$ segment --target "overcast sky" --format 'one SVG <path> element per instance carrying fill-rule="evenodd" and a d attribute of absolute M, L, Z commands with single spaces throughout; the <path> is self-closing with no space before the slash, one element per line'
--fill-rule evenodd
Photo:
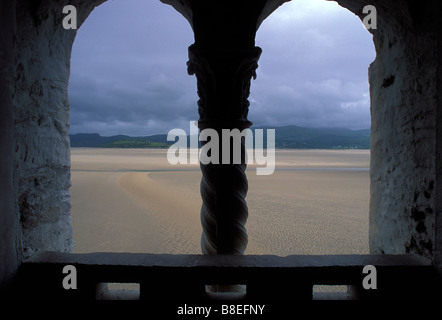
<path fill-rule="evenodd" d="M 72 52 L 70 85 L 69 85 L 71 133 L 99 133 L 105 136 L 120 134 L 143 136 L 167 132 L 175 127 L 189 131 L 189 121 L 198 120 L 197 105 L 196 78 L 187 74 L 187 49 L 194 41 L 192 30 L 188 22 L 171 7 L 156 0 L 109 0 L 94 10 L 79 30 Z M 263 125 L 279 126 L 291 124 L 310 127 L 343 127 L 353 129 L 366 129 L 370 127 L 368 74 L 369 64 L 375 59 L 375 53 L 371 35 L 356 16 L 334 3 L 323 0 L 294 0 L 285 4 L 264 21 L 257 33 L 256 44 L 263 49 L 256 80 L 252 81 L 249 118 L 256 126 Z"/>

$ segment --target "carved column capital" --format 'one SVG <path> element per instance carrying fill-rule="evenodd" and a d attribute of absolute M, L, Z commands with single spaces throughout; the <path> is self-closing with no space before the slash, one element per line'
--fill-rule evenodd
<path fill-rule="evenodd" d="M 213 49 L 201 48 L 195 44 L 189 47 L 189 60 L 187 64 L 189 75 L 195 75 L 197 79 L 198 94 L 200 99 L 198 103 L 199 120 L 200 130 L 208 127 L 216 129 L 219 128 L 230 129 L 235 128 L 242 129 L 250 127 L 251 125 L 247 118 L 250 104 L 248 100 L 250 94 L 251 78 L 256 79 L 256 71 L 262 50 L 258 47 L 252 46 L 249 48 L 219 48 Z"/>

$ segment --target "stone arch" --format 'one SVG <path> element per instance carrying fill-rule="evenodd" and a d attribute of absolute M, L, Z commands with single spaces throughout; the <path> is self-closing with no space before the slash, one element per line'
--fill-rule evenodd
<path fill-rule="evenodd" d="M 377 56 L 369 71 L 372 122 L 371 161 L 370 242 L 371 253 L 416 253 L 432 259 L 438 269 L 442 270 L 440 259 L 442 243 L 442 184 L 440 180 L 442 169 L 441 119 L 440 84 L 441 66 L 439 48 L 441 41 L 440 4 L 435 0 L 418 3 L 414 1 L 348 0 L 335 0 L 340 4 L 363 19 L 363 8 L 367 3 L 376 6 L 378 17 L 378 30 L 372 30 Z M 70 53 L 76 31 L 68 32 L 61 27 L 62 9 L 67 1 L 39 0 L 11 0 L 0 4 L 2 34 L 0 35 L 1 63 L 6 66 L 0 75 L 1 98 L 1 177 L 0 183 L 2 208 L 0 229 L 2 257 L 0 279 L 2 287 L 10 280 L 21 260 L 40 250 L 70 251 L 72 247 L 72 230 L 69 212 L 69 164 L 68 118 L 69 106 L 67 94 Z M 68 3 L 77 6 L 79 26 L 94 8 L 106 0 L 83 1 L 73 0 Z M 284 1 L 273 0 L 259 21 Z M 173 3 L 179 11 L 183 11 L 182 0 Z"/>

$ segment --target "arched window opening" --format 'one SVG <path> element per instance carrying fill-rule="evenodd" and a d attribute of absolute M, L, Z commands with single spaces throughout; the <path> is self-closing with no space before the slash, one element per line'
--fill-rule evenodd
<path fill-rule="evenodd" d="M 248 222 L 249 242 L 249 252 L 283 255 L 300 254 L 364 254 L 369 252 L 368 241 L 369 193 L 369 159 L 370 109 L 368 77 L 368 68 L 375 56 L 371 34 L 365 29 L 359 18 L 334 2 L 317 0 L 287 2 L 266 19 L 258 31 L 256 43 L 264 49 L 259 62 L 258 77 L 254 83 L 250 98 L 251 102 L 250 120 L 258 127 L 276 127 L 276 145 L 283 148 L 276 151 L 276 171 L 271 177 L 250 175 L 248 201 L 250 214 Z"/>
<path fill-rule="evenodd" d="M 134 1 L 130 4 L 106 2 L 94 11 L 79 31 L 72 55 L 70 91 L 71 113 L 71 135 L 82 133 L 98 133 L 103 137 L 115 135 L 146 136 L 165 134 L 174 127 L 188 131 L 190 120 L 197 120 L 197 100 L 195 80 L 186 73 L 187 48 L 193 42 L 191 29 L 186 21 L 169 7 L 159 2 Z M 258 30 L 256 42 L 263 50 L 257 71 L 258 79 L 252 83 L 249 118 L 254 124 L 253 128 L 276 128 L 277 132 L 286 128 L 291 138 L 296 139 L 300 128 L 342 128 L 354 130 L 368 129 L 370 125 L 367 67 L 375 57 L 370 35 L 357 17 L 336 4 L 318 0 L 287 2 L 265 21 Z M 200 253 L 201 224 L 200 219 L 201 197 L 199 191 L 201 175 L 198 165 L 174 167 L 167 163 L 166 149 L 72 148 L 72 214 L 75 245 L 74 252 L 113 251 L 164 253 Z M 247 173 L 250 185 L 247 200 L 250 214 L 247 224 L 249 243 L 245 254 L 321 254 L 368 253 L 369 150 L 314 150 L 315 145 L 299 146 L 277 142 L 277 148 L 275 174 L 257 177 L 254 170 Z"/>
<path fill-rule="evenodd" d="M 70 117 L 71 153 L 71 188 L 72 216 L 74 235 L 74 252 L 98 252 L 198 253 L 201 229 L 198 215 L 200 203 L 199 184 L 200 175 L 198 166 L 187 166 L 184 171 L 172 173 L 163 171 L 180 170 L 168 163 L 164 147 L 164 137 L 156 137 L 174 128 L 189 128 L 189 121 L 196 119 L 195 101 L 196 89 L 194 80 L 186 74 L 186 48 L 194 39 L 189 25 L 180 15 L 159 1 L 138 1 L 108 1 L 96 8 L 78 31 L 72 54 L 69 94 L 71 109 Z M 146 137 L 153 148 L 138 148 L 129 137 Z M 78 148 L 74 146 L 91 146 L 94 148 Z"/>

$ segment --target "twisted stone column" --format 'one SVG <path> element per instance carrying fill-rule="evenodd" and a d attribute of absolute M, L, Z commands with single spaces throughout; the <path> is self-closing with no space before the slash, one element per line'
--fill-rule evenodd
<path fill-rule="evenodd" d="M 202 199 L 201 218 L 203 231 L 201 242 L 203 254 L 243 254 L 247 245 L 247 235 L 245 227 L 248 215 L 246 199 L 248 184 L 245 172 L 246 168 L 244 136 L 234 135 L 230 141 L 230 161 L 223 163 L 223 154 L 222 145 L 223 129 L 237 129 L 241 132 L 252 124 L 247 120 L 251 79 L 256 77 L 255 71 L 258 66 L 257 62 L 261 53 L 261 49 L 254 46 L 243 48 L 203 49 L 194 44 L 189 49 L 188 73 L 197 77 L 198 94 L 200 98 L 198 102 L 199 122 L 199 130 L 212 129 L 218 133 L 219 141 L 219 157 L 209 164 L 200 164 L 203 176 L 201 182 L 201 193 Z M 241 143 L 241 163 L 234 163 L 235 143 Z M 236 139 L 241 139 L 241 141 L 232 141 Z"/>
<path fill-rule="evenodd" d="M 245 199 L 248 191 L 248 181 L 245 173 L 246 165 L 242 163 L 233 165 L 217 164 L 200 165 L 203 176 L 201 182 L 200 188 L 203 202 L 201 210 L 201 219 L 203 231 L 201 241 L 201 245 L 203 254 L 243 254 L 247 245 L 247 235 L 245 227 L 248 215 L 248 211 L 247 204 Z"/>

